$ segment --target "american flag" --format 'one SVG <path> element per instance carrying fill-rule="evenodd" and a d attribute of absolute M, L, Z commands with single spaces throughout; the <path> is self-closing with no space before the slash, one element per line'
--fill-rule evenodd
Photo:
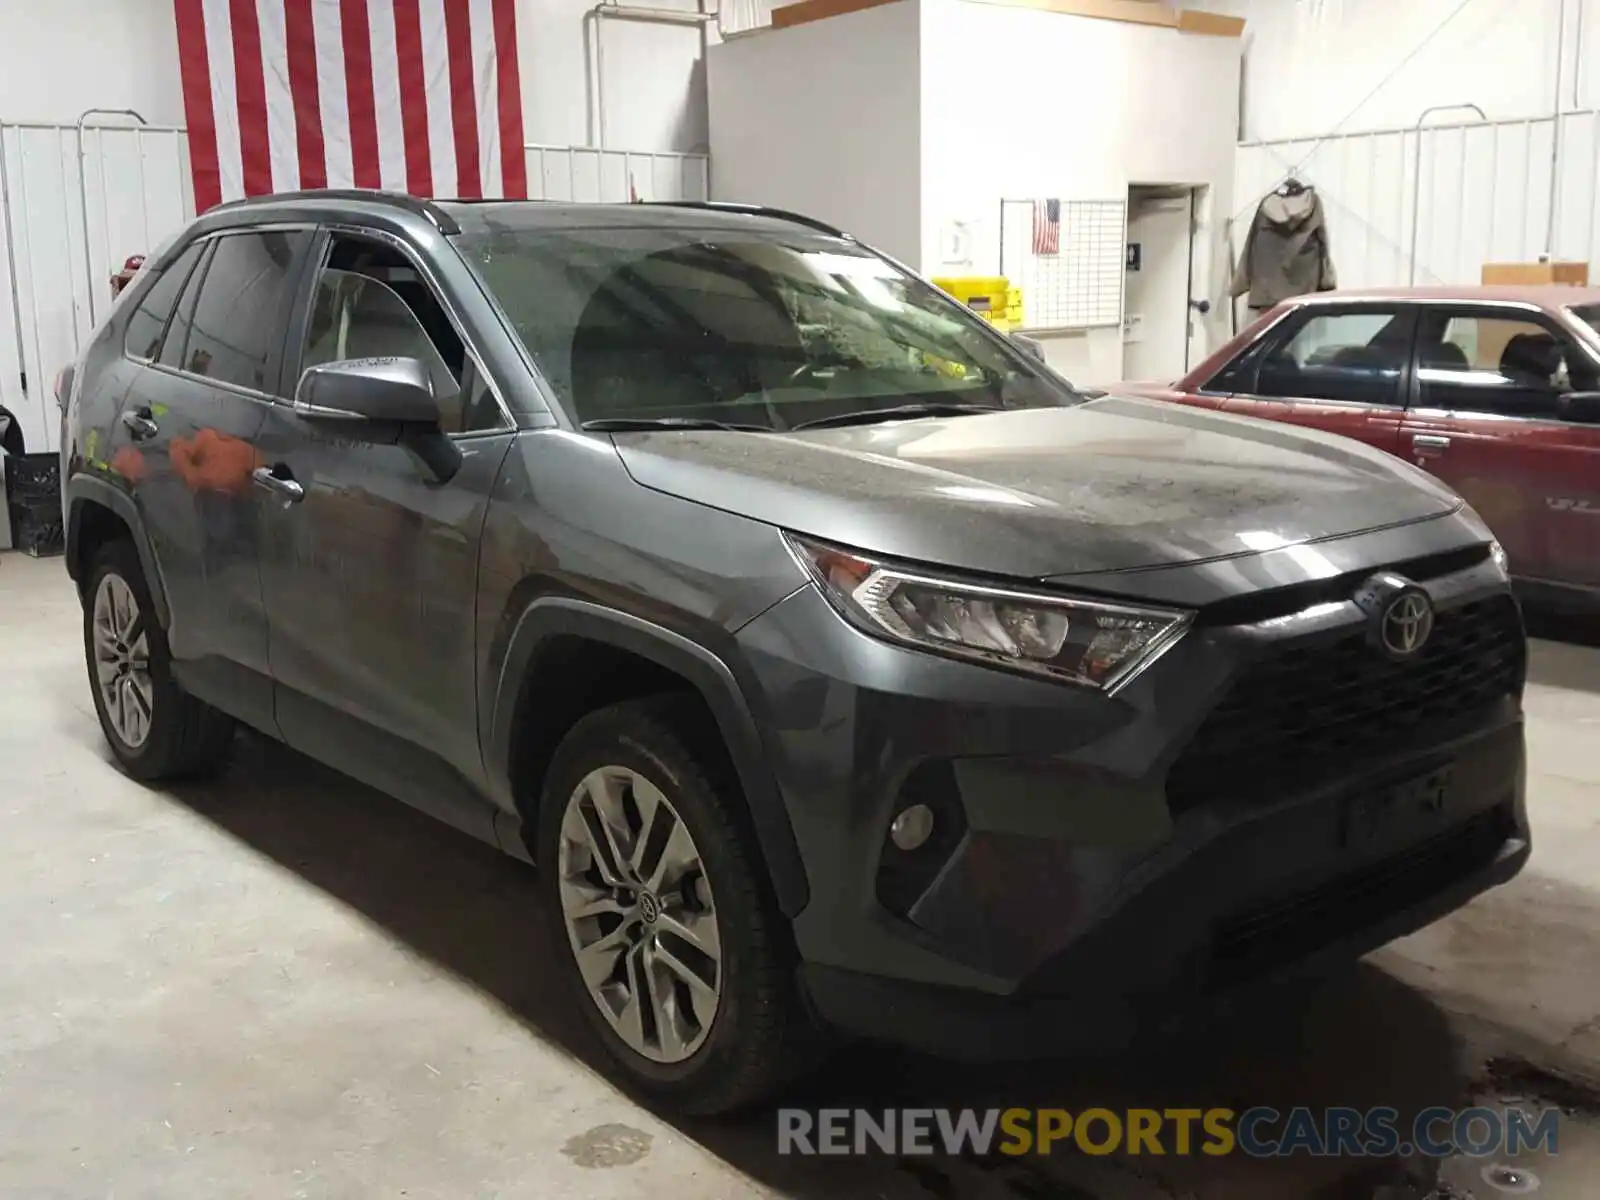
<path fill-rule="evenodd" d="M 423 196 L 472 198 L 525 197 L 527 191 L 514 0 L 174 0 L 196 210 L 248 195 L 320 187 L 379 187 Z"/>
<path fill-rule="evenodd" d="M 1060 249 L 1060 213 L 1061 203 L 1059 199 L 1046 199 L 1033 201 L 1033 252 L 1037 255 L 1057 255 Z"/>

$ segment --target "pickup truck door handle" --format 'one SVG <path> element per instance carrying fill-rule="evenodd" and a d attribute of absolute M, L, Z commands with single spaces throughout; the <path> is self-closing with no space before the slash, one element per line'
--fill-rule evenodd
<path fill-rule="evenodd" d="M 1412 447 L 1415 454 L 1419 457 L 1437 457 L 1451 446 L 1451 439 L 1445 436 L 1422 434 L 1412 436 Z"/>
<path fill-rule="evenodd" d="M 153 417 L 152 411 L 146 406 L 138 409 L 122 412 L 121 422 L 129 431 L 134 441 L 147 440 L 156 436 L 159 432 L 159 428 Z"/>
<path fill-rule="evenodd" d="M 273 493 L 280 498 L 285 507 L 303 500 L 305 493 L 303 486 L 293 478 L 286 467 L 279 465 L 271 467 L 260 467 L 252 471 L 252 480 L 258 486 Z"/>

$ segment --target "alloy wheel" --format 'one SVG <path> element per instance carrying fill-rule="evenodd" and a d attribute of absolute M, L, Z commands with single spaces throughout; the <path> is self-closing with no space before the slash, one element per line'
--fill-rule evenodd
<path fill-rule="evenodd" d="M 154 706 L 154 690 L 150 671 L 148 638 L 142 623 L 138 602 L 126 581 L 119 574 L 107 573 L 101 577 L 93 602 L 93 651 L 95 676 L 107 718 L 118 737 L 131 751 L 142 747 L 150 735 Z"/>
<path fill-rule="evenodd" d="M 584 987 L 616 1034 L 636 1053 L 661 1064 L 679 1063 L 694 1055 L 709 1034 L 723 991 L 723 960 L 717 914 L 704 863 L 687 827 L 663 792 L 640 774 L 622 766 L 606 766 L 587 773 L 568 800 L 562 821 L 557 871 L 563 919 Z"/>

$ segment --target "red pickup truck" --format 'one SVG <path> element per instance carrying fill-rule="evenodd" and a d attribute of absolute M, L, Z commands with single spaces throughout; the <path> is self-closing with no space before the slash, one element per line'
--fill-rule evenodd
<path fill-rule="evenodd" d="M 1589 607 L 1600 600 L 1600 289 L 1557 287 L 1468 287 L 1330 292 L 1297 298 L 1275 307 L 1179 381 L 1119 385 L 1120 392 L 1318 428 L 1358 439 L 1426 468 L 1465 497 L 1496 532 L 1520 587 L 1535 602 Z"/>

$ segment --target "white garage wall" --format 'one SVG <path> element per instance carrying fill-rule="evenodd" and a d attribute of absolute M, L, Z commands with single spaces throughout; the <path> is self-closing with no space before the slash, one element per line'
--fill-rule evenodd
<path fill-rule="evenodd" d="M 922 265 L 932 274 L 993 274 L 1000 268 L 999 200 L 1054 196 L 1065 199 L 1125 201 L 1130 183 L 1205 185 L 1210 189 L 1206 212 L 1218 214 L 1197 236 L 1214 249 L 1212 279 L 1196 278 L 1196 297 L 1211 296 L 1219 313 L 1224 275 L 1222 227 L 1233 206 L 1239 43 L 1235 38 L 1181 34 L 1173 29 L 956 0 L 925 0 L 922 39 L 923 115 Z M 1043 337 L 1050 363 L 1076 382 L 1099 383 L 1120 379 L 1123 368 L 1122 330 L 1114 325 Z M 1207 334 L 1214 345 L 1225 339 L 1225 320 Z M 960 260 L 948 260 L 949 248 L 968 241 Z M 991 64 L 1003 64 L 1003 71 L 991 77 Z"/>
<path fill-rule="evenodd" d="M 58 0 L 37 4 L 6 0 L 0 26 L 0 120 L 72 123 L 90 106 L 134 108 L 153 124 L 177 125 L 184 121 L 172 0 Z"/>
<path fill-rule="evenodd" d="M 903 0 L 800 25 L 731 39 L 710 51 L 714 193 L 719 200 L 766 204 L 804 213 L 834 224 L 914 266 L 921 259 L 919 41 L 923 9 L 917 0 Z"/>
<path fill-rule="evenodd" d="M 1256 141 L 1318 136 L 1334 130 L 1360 131 L 1411 126 L 1427 106 L 1472 101 L 1495 120 L 1549 117 L 1555 110 L 1559 64 L 1563 108 L 1600 108 L 1600 64 L 1592 53 L 1600 44 L 1600 0 L 1205 0 L 1203 6 L 1247 18 L 1243 140 Z M 1585 64 L 1577 46 L 1580 27 L 1591 61 Z"/>

